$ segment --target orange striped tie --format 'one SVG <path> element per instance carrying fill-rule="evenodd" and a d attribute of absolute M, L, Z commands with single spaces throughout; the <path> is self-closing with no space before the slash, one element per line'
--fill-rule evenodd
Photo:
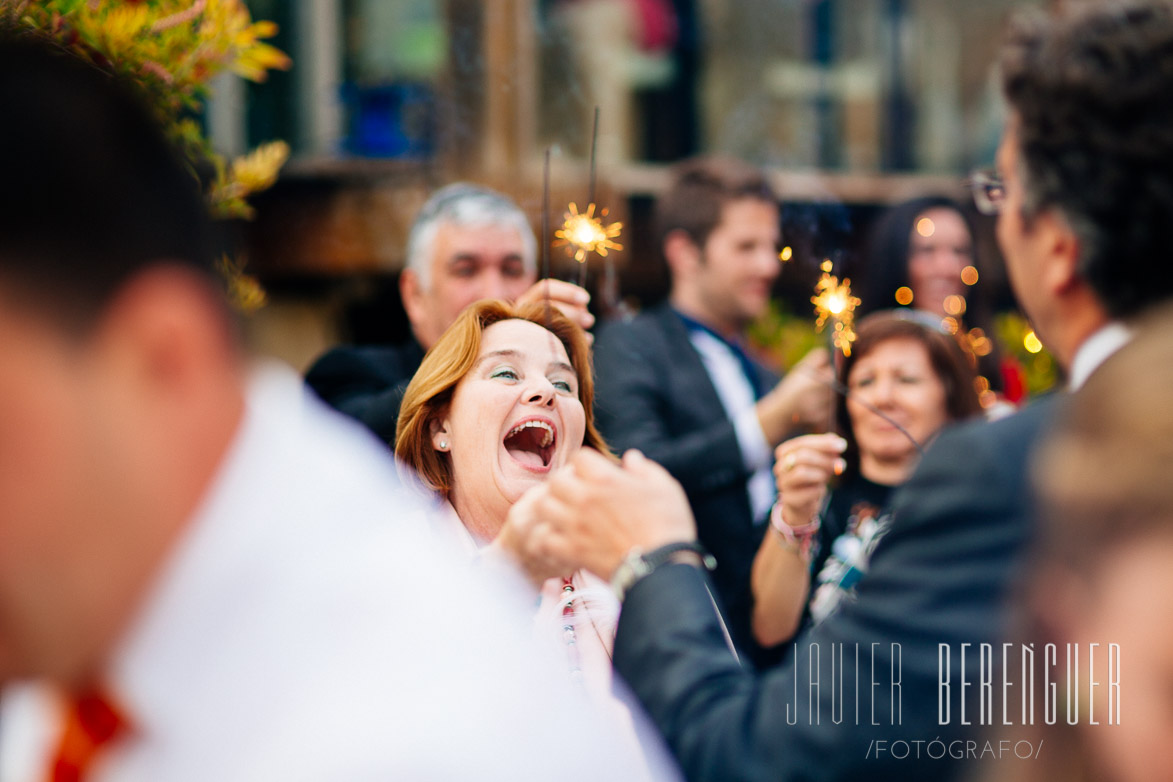
<path fill-rule="evenodd" d="M 100 690 L 93 689 L 69 699 L 64 730 L 50 768 L 50 782 L 82 782 L 95 758 L 102 748 L 116 739 L 127 727 L 126 721 L 117 709 Z"/>

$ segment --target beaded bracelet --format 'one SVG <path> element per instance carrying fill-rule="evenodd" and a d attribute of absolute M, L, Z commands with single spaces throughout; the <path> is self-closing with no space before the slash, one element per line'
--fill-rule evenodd
<path fill-rule="evenodd" d="M 817 514 L 808 524 L 793 526 L 785 522 L 782 516 L 782 507 L 780 501 L 773 506 L 770 517 L 770 525 L 781 538 L 784 547 L 796 552 L 804 559 L 809 560 L 814 539 L 820 527 L 821 519 Z"/>

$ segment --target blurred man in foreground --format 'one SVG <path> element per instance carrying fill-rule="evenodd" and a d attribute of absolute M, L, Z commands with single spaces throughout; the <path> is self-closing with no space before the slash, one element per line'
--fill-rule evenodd
<path fill-rule="evenodd" d="M 307 780 L 623 778 L 629 769 L 566 681 L 530 650 L 510 596 L 472 577 L 436 546 L 384 451 L 323 410 L 293 373 L 274 367 L 249 370 L 213 273 L 210 228 L 198 190 L 145 109 L 110 76 L 34 36 L 0 30 L 0 425 L 0 686 L 4 686 L 0 779 L 19 780 Z"/>

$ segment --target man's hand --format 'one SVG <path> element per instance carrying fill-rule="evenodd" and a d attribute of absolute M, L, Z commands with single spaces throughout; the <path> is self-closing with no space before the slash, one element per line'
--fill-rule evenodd
<path fill-rule="evenodd" d="M 825 348 L 817 348 L 811 351 L 792 367 L 780 383 L 757 403 L 758 418 L 768 442 L 772 445 L 778 445 L 785 436 L 800 425 L 820 431 L 825 430 L 830 422 L 834 397 L 830 384 L 834 379 L 834 371 L 828 352 Z"/>
<path fill-rule="evenodd" d="M 538 484 L 525 492 L 510 508 L 505 524 L 489 546 L 484 551 L 484 555 L 503 559 L 520 568 L 532 585 L 539 589 L 548 578 L 569 576 L 576 568 L 566 566 L 561 562 L 542 557 L 526 550 L 526 543 L 534 533 L 539 521 L 537 510 L 538 499 L 547 492 L 547 484 Z"/>
<path fill-rule="evenodd" d="M 584 289 L 571 283 L 554 279 L 545 279 L 537 282 L 523 293 L 515 303 L 519 305 L 549 302 L 551 306 L 557 308 L 562 314 L 585 330 L 591 328 L 595 322 L 595 318 L 587 309 L 591 295 Z M 593 342 L 593 335 L 587 332 L 588 341 Z"/>
<path fill-rule="evenodd" d="M 624 455 L 621 467 L 593 450 L 584 448 L 574 457 L 569 465 L 553 475 L 540 489 L 533 508 L 539 521 L 525 532 L 520 548 L 527 572 L 544 566 L 569 570 L 584 568 L 608 580 L 633 546 L 648 551 L 671 542 L 695 540 L 695 523 L 684 491 L 665 469 L 633 450 Z"/>

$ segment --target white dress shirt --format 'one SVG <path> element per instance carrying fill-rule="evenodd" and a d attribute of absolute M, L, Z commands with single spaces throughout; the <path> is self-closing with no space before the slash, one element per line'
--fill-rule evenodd
<path fill-rule="evenodd" d="M 399 483 L 387 451 L 362 429 L 322 407 L 289 370 L 265 368 L 253 376 L 243 423 L 209 490 L 112 657 L 105 681 L 127 715 L 132 732 L 100 757 L 86 781 L 109 782 L 412 780 L 623 779 L 638 765 L 609 726 L 601 725 L 555 661 L 541 656 L 528 636 L 532 602 L 470 572 L 465 559 L 430 535 L 421 506 Z M 54 732 L 29 727 L 45 714 L 45 689 L 31 686 L 5 697 L 0 780 L 41 780 L 48 747 L 30 745 Z"/>
<path fill-rule="evenodd" d="M 754 523 L 764 522 L 776 498 L 775 482 L 772 472 L 773 454 L 757 416 L 755 393 L 738 356 L 720 339 L 700 329 L 689 329 L 689 338 L 701 358 L 729 419 L 733 422 L 738 443 L 746 469 L 751 473 L 747 487 Z"/>
<path fill-rule="evenodd" d="M 1101 364 L 1130 341 L 1132 333 L 1123 323 L 1111 322 L 1095 332 L 1080 345 L 1076 352 L 1071 365 L 1069 380 L 1069 390 L 1078 391 Z"/>

